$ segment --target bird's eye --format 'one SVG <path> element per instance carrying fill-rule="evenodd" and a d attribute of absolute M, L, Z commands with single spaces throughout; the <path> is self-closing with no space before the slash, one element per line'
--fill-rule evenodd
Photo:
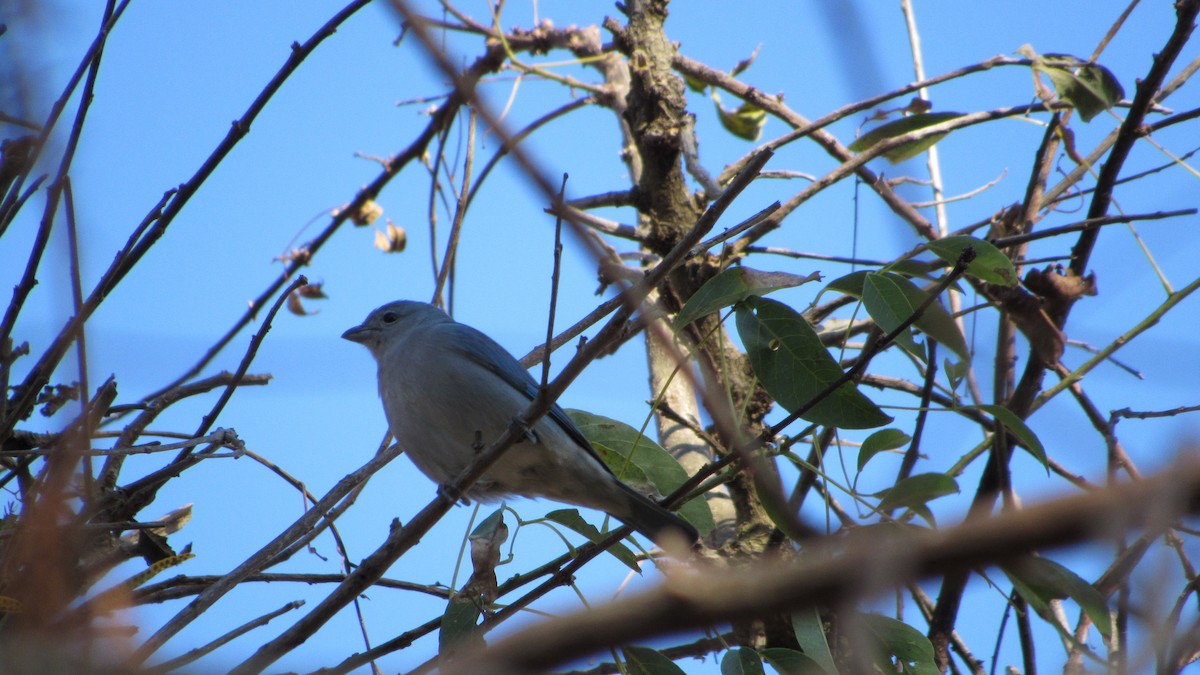
<path fill-rule="evenodd" d="M 398 315 L 394 312 L 388 312 L 382 315 L 382 321 L 386 324 L 392 324 L 398 319 Z"/>

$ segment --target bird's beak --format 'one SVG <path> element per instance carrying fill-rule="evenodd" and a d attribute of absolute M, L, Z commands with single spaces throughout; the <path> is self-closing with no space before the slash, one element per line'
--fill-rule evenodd
<path fill-rule="evenodd" d="M 365 345 L 372 342 L 378 331 L 374 328 L 369 327 L 365 325 L 359 325 L 344 332 L 341 337 L 350 341 Z"/>

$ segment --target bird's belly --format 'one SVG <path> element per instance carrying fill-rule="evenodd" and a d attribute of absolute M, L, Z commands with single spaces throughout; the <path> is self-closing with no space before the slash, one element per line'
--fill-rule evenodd
<path fill-rule="evenodd" d="M 550 442 L 559 440 L 546 424 L 538 424 L 533 433 L 537 443 L 526 438 L 511 446 L 465 494 L 474 501 L 491 502 L 509 496 L 542 497 L 579 505 L 591 505 L 585 495 L 607 486 L 610 478 L 600 468 L 585 460 L 580 467 L 570 460 L 575 455 L 553 452 Z M 416 434 L 397 433 L 397 438 L 406 453 L 421 472 L 440 486 L 450 484 L 463 471 L 473 458 L 501 435 L 504 429 L 481 430 L 478 434 L 467 424 L 458 429 L 433 431 L 427 428 Z"/>
<path fill-rule="evenodd" d="M 405 404 L 389 412 L 389 424 L 398 442 L 419 470 L 438 485 L 449 485 L 476 456 L 502 435 L 513 418 L 529 403 L 515 392 L 510 400 L 478 398 L 464 400 L 436 395 L 440 391 L 471 391 L 471 386 L 453 387 L 424 386 L 412 379 L 395 382 L 396 389 L 382 394 Z M 612 475 L 573 441 L 552 421 L 544 419 L 536 424 L 531 434 L 509 448 L 466 493 L 467 498 L 483 502 L 494 501 L 509 496 L 542 497 L 583 506 L 594 506 L 592 496 L 607 492 Z"/>
<path fill-rule="evenodd" d="M 483 502 L 494 501 L 509 495 L 538 496 L 545 494 L 546 481 L 554 481 L 556 463 L 553 456 L 538 445 L 525 440 L 511 446 L 466 493 L 469 498 Z M 501 434 L 479 435 L 483 440 L 477 442 L 474 434 L 468 437 L 451 434 L 440 435 L 430 434 L 427 429 L 418 439 L 399 438 L 399 442 L 418 469 L 437 484 L 444 485 L 452 483 L 476 456 Z"/>

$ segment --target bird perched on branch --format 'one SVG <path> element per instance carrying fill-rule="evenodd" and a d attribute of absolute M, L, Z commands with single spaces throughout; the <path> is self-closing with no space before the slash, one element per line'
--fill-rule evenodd
<path fill-rule="evenodd" d="M 378 389 L 393 436 L 418 468 L 439 485 L 449 484 L 483 448 L 499 437 L 514 419 L 534 398 L 539 387 L 517 360 L 495 341 L 472 327 L 456 322 L 438 308 L 423 302 L 396 301 L 373 310 L 362 324 L 346 331 L 341 337 L 368 347 L 378 365 Z M 617 479 L 562 408 L 556 405 L 494 463 L 478 481 L 466 491 L 466 497 L 488 502 L 510 495 L 545 498 L 606 512 L 660 543 L 668 537 L 683 537 L 690 544 L 699 537 L 694 526 Z"/>

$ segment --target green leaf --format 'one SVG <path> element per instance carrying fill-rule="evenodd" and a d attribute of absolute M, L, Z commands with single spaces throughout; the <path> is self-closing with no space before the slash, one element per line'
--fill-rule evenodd
<path fill-rule="evenodd" d="M 898 273 L 908 277 L 928 277 L 931 271 L 940 267 L 934 261 L 906 258 L 886 265 L 881 271 L 886 271 Z"/>
<path fill-rule="evenodd" d="M 658 651 L 650 648 L 638 646 L 627 646 L 621 649 L 626 662 L 626 672 L 630 675 L 687 675 L 684 671 L 669 658 Z"/>
<path fill-rule="evenodd" d="M 911 436 L 898 429 L 889 428 L 874 432 L 864 440 L 860 448 L 858 459 L 858 471 L 861 472 L 869 460 L 875 455 L 881 452 L 902 447 L 911 442 Z"/>
<path fill-rule="evenodd" d="M 730 73 L 731 77 L 736 77 L 747 70 L 752 65 L 756 59 L 762 46 L 760 43 L 754 50 L 750 56 L 738 62 Z"/>
<path fill-rule="evenodd" d="M 737 328 L 756 376 L 779 405 L 790 411 L 797 410 L 841 376 L 843 371 L 822 343 L 813 328 L 802 316 L 786 305 L 764 298 L 750 297 L 737 306 Z M 886 425 L 891 419 L 848 381 L 801 416 L 805 419 L 819 424 L 847 429 L 864 429 Z"/>
<path fill-rule="evenodd" d="M 882 125 L 861 136 L 848 147 L 852 152 L 861 153 L 884 141 L 918 130 L 961 117 L 963 113 L 947 112 L 939 112 L 910 115 Z M 883 153 L 884 157 L 894 164 L 915 157 L 934 145 L 949 133 L 943 132 L 926 136 L 917 140 L 902 144 Z"/>
<path fill-rule="evenodd" d="M 754 650 L 746 648 L 736 648 L 725 651 L 720 667 L 722 675 L 765 675 L 760 656 Z"/>
<path fill-rule="evenodd" d="M 881 498 L 879 509 L 884 512 L 896 508 L 910 508 L 919 513 L 932 524 L 935 524 L 925 504 L 937 498 L 960 492 L 956 482 L 951 476 L 941 473 L 926 473 L 912 476 L 900 480 L 892 487 L 872 495 Z"/>
<path fill-rule="evenodd" d="M 477 625 L 482 612 L 473 594 L 455 594 L 450 600 L 443 615 L 439 635 L 439 655 L 444 657 L 485 647 L 486 643 Z"/>
<path fill-rule="evenodd" d="M 781 675 L 826 675 L 826 673 L 816 661 L 805 654 L 791 649 L 781 648 L 767 648 L 760 651 L 761 657 Z"/>
<path fill-rule="evenodd" d="M 924 303 L 928 294 L 900 275 L 892 273 L 870 273 L 864 282 L 863 303 L 869 314 L 885 332 L 890 332 L 898 327 Z M 947 310 L 938 301 L 929 305 L 913 325 L 918 329 L 953 351 L 964 360 L 969 360 L 969 351 L 961 331 Z M 924 353 L 914 354 L 923 359 Z"/>
<path fill-rule="evenodd" d="M 1020 440 L 1022 444 L 1045 468 L 1048 475 L 1050 470 L 1048 458 L 1045 449 L 1036 435 L 1021 418 L 1004 406 L 993 404 L 979 404 L 966 407 L 979 409 L 992 415 L 996 421 L 1002 424 L 1015 436 Z"/>
<path fill-rule="evenodd" d="M 1017 283 L 1017 275 L 1013 263 L 1003 252 L 988 241 L 964 235 L 945 237 L 928 243 L 928 249 L 949 264 L 954 264 L 966 247 L 973 247 L 977 257 L 968 265 L 966 272 L 986 282 L 1010 287 Z"/>
<path fill-rule="evenodd" d="M 1052 616 L 1049 600 L 1069 598 L 1075 601 L 1105 637 L 1110 637 L 1112 628 L 1112 619 L 1106 600 L 1100 591 L 1067 568 L 1049 559 L 1038 556 L 1029 556 L 1002 567 L 1018 592 L 1042 617 Z"/>
<path fill-rule="evenodd" d="M 888 276 L 889 273 L 871 272 L 864 279 L 862 298 L 863 307 L 884 332 L 889 334 L 903 323 L 924 300 L 917 297 L 911 297 L 905 292 L 912 284 L 899 275 Z M 927 358 L 924 348 L 918 344 L 910 328 L 895 335 L 892 340 L 902 348 L 923 362 Z"/>
<path fill-rule="evenodd" d="M 698 79 L 692 77 L 684 73 L 683 78 L 688 88 L 697 93 L 702 93 L 707 89 L 708 85 L 704 82 Z"/>
<path fill-rule="evenodd" d="M 722 126 L 736 137 L 753 142 L 759 140 L 764 125 L 766 121 L 766 111 L 748 102 L 744 102 L 736 109 L 731 111 L 724 108 L 715 90 L 711 95 Z"/>
<path fill-rule="evenodd" d="M 498 534 L 505 541 L 507 537 L 507 533 L 500 534 L 501 528 L 508 529 L 503 519 L 504 508 L 499 508 L 480 522 L 472 531 L 469 536 L 470 539 L 489 539 L 496 538 Z"/>
<path fill-rule="evenodd" d="M 915 628 L 893 618 L 874 613 L 860 615 L 868 631 L 875 639 L 878 648 L 884 655 L 895 658 L 902 668 L 903 673 L 915 675 L 941 675 L 941 671 L 937 668 L 934 658 L 934 649 L 929 639 Z"/>
<path fill-rule="evenodd" d="M 943 367 L 945 372 L 952 392 L 956 391 L 969 372 L 969 364 L 964 361 L 952 361 L 949 359 L 943 359 Z"/>
<path fill-rule="evenodd" d="M 546 514 L 543 519 L 560 524 L 588 539 L 591 543 L 598 543 L 606 537 L 593 525 L 584 520 L 578 510 L 572 508 L 556 510 Z M 641 570 L 635 555 L 623 544 L 619 542 L 609 548 L 608 552 L 634 571 L 640 574 Z"/>
<path fill-rule="evenodd" d="M 1090 91 L 1098 96 L 1106 105 L 1106 109 L 1110 109 L 1122 100 L 1125 95 L 1124 89 L 1114 74 L 1107 68 L 1101 65 L 1092 63 L 1081 67 L 1076 73 L 1077 77 Z"/>
<path fill-rule="evenodd" d="M 818 664 L 822 671 L 827 675 L 838 675 L 839 672 L 834 662 L 826 637 L 823 623 L 818 612 L 815 608 L 811 608 L 793 613 L 791 619 L 793 631 L 799 645 L 805 654 Z"/>
<path fill-rule="evenodd" d="M 578 410 L 566 410 L 567 414 L 578 427 L 617 476 L 635 487 L 640 483 L 651 487 L 661 495 L 671 494 L 688 479 L 687 472 L 681 467 L 678 461 L 659 445 L 632 427 L 616 420 Z M 704 499 L 693 499 L 679 509 L 678 514 L 698 529 L 702 536 L 712 531 L 715 526 L 712 513 Z"/>
<path fill-rule="evenodd" d="M 1053 83 L 1058 97 L 1076 109 L 1083 121 L 1087 122 L 1103 111 L 1110 109 L 1124 97 L 1124 90 L 1112 72 L 1100 64 L 1089 63 L 1072 55 L 1060 54 L 1047 54 L 1033 58 L 1034 71 L 1045 73 Z"/>
<path fill-rule="evenodd" d="M 742 266 L 738 266 L 724 270 L 709 280 L 695 292 L 680 311 L 675 321 L 675 330 L 680 330 L 700 317 L 729 306 L 750 296 L 761 296 L 779 289 L 795 287 L 820 278 L 819 272 L 804 277 L 783 272 L 763 272 Z"/>
<path fill-rule="evenodd" d="M 778 496 L 785 495 L 785 489 L 777 473 L 771 472 L 762 472 L 753 483 L 755 493 L 765 513 L 775 527 L 784 535 L 793 541 L 801 541 L 807 539 L 808 534 L 805 530 L 797 528 L 794 523 L 794 510 Z"/>
<path fill-rule="evenodd" d="M 856 297 L 861 298 L 863 292 L 863 288 L 867 275 L 873 273 L 871 270 L 860 270 L 838 278 L 828 283 L 822 292 L 831 291 L 847 294 Z"/>

